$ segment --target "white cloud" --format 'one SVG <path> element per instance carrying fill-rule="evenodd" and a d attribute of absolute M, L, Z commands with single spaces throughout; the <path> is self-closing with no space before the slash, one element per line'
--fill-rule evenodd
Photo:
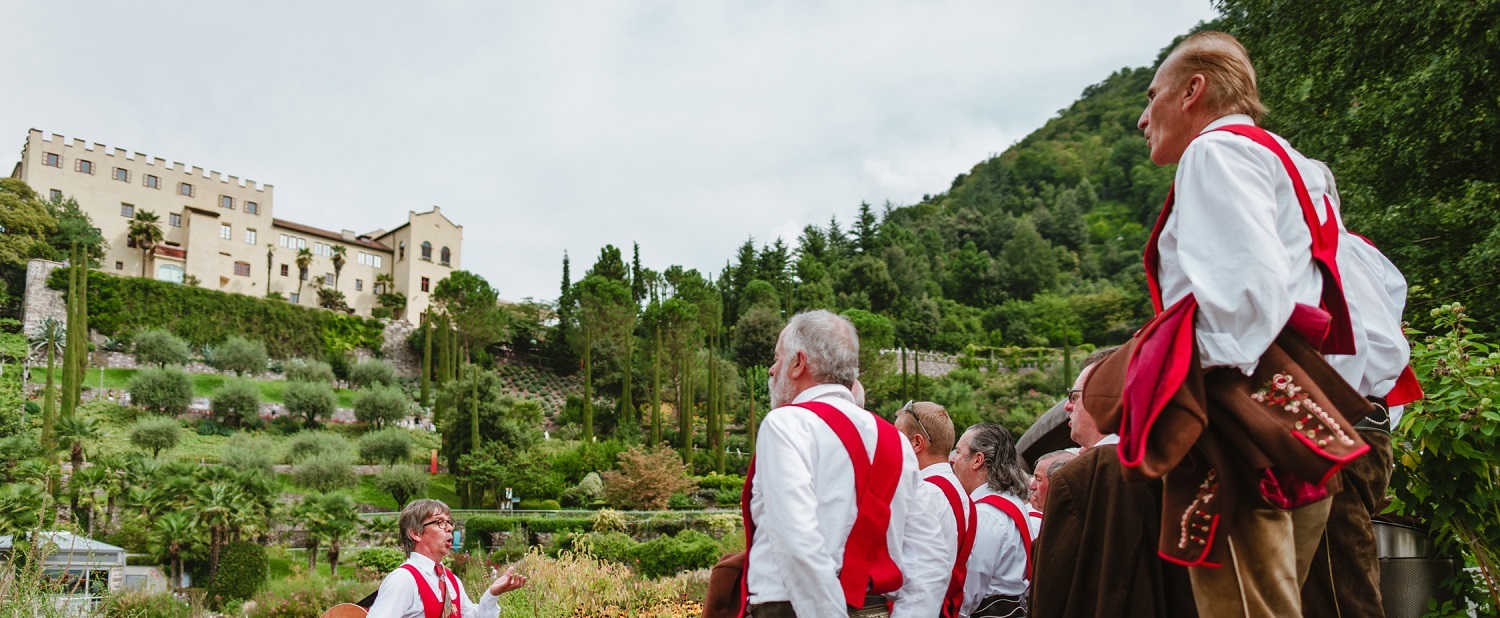
<path fill-rule="evenodd" d="M 491 280 L 507 298 L 556 296 L 562 251 L 572 254 L 576 273 L 586 269 L 602 245 L 640 243 L 644 262 L 657 269 L 675 263 L 715 272 L 746 237 L 793 239 L 804 224 L 850 219 L 861 201 L 907 203 L 947 188 L 953 177 L 1016 141 L 1118 67 L 1147 65 L 1171 39 L 1212 14 L 1205 0 L 1066 2 L 799 2 L 741 3 L 669 2 L 454 3 L 441 5 L 284 3 L 255 9 L 188 3 L 142 7 L 101 2 L 37 4 L 10 8 L 0 28 L 0 66 L 21 89 L 0 100 L 0 142 L 20 143 L 31 126 L 276 184 L 276 216 L 334 229 L 390 227 L 435 203 L 465 228 L 464 265 Z"/>

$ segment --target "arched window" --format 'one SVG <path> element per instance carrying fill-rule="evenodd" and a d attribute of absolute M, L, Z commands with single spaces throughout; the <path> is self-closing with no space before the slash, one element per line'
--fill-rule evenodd
<path fill-rule="evenodd" d="M 431 261 L 432 257 L 432 244 L 426 240 L 421 245 L 421 258 L 425 260 Z"/>
<path fill-rule="evenodd" d="M 158 267 L 157 280 L 173 283 L 182 284 L 186 273 L 182 267 L 172 264 L 163 264 Z"/>
<path fill-rule="evenodd" d="M 398 261 L 404 260 L 405 256 L 405 251 L 406 247 L 405 245 L 405 241 L 398 241 Z"/>
<path fill-rule="evenodd" d="M 440 252 L 441 260 L 441 264 L 445 265 L 449 265 L 451 261 L 451 250 L 447 247 L 443 247 Z"/>

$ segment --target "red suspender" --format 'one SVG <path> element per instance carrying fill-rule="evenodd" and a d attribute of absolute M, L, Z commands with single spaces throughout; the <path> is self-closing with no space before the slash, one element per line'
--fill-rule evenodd
<path fill-rule="evenodd" d="M 949 479 L 940 475 L 935 475 L 923 479 L 939 488 L 948 500 L 957 524 L 959 544 L 957 557 L 951 573 L 950 581 L 941 610 L 940 618 L 956 618 L 963 601 L 963 589 L 967 572 L 967 561 L 971 553 L 975 536 L 976 508 L 970 501 L 967 519 L 964 515 L 963 504 L 958 490 Z"/>
<path fill-rule="evenodd" d="M 1338 246 L 1338 225 L 1337 216 L 1326 196 L 1327 221 L 1320 223 L 1310 195 L 1288 152 L 1267 132 L 1254 125 L 1224 125 L 1214 130 L 1228 132 L 1248 138 L 1272 151 L 1284 165 L 1292 183 L 1312 240 L 1312 254 L 1314 261 L 1324 276 L 1321 307 L 1331 314 L 1332 321 L 1329 332 L 1319 350 L 1325 354 L 1354 354 L 1355 350 L 1352 323 L 1344 294 L 1336 257 Z M 1146 248 L 1144 258 L 1148 285 L 1156 314 L 1160 314 L 1164 309 L 1158 279 L 1159 258 L 1158 245 L 1161 232 L 1174 204 L 1174 192 L 1170 190 Z"/>
<path fill-rule="evenodd" d="M 890 556 L 886 534 L 891 516 L 890 504 L 901 475 L 901 436 L 891 423 L 872 415 L 877 425 L 877 441 L 873 463 L 866 459 L 863 441 L 852 421 L 834 406 L 823 402 L 810 401 L 792 404 L 812 412 L 829 425 L 848 451 L 854 471 L 857 511 L 856 519 L 845 544 L 840 580 L 847 604 L 853 607 L 863 606 L 867 592 L 881 594 L 899 589 L 902 583 L 902 574 Z M 747 536 L 747 556 L 742 578 L 748 579 L 750 547 L 753 541 L 754 527 L 749 508 L 755 465 L 752 458 L 742 496 L 742 510 Z M 745 615 L 748 602 L 748 586 L 745 580 L 742 584 L 741 616 Z"/>
<path fill-rule="evenodd" d="M 424 615 L 428 618 L 439 618 L 441 614 L 441 603 L 421 572 L 413 565 L 408 563 L 401 566 L 414 577 L 419 595 L 424 607 Z M 453 616 L 461 618 L 461 594 L 459 590 L 456 577 L 450 569 L 447 574 L 453 595 L 452 603 L 454 607 Z"/>
<path fill-rule="evenodd" d="M 1028 580 L 1032 577 L 1032 540 L 1028 524 L 1025 516 L 1021 511 L 1019 507 L 1009 500 L 999 495 L 988 495 L 978 500 L 979 503 L 986 504 L 996 508 L 1005 513 L 1013 520 L 1021 536 L 1027 560 L 1026 569 L 1026 576 Z"/>

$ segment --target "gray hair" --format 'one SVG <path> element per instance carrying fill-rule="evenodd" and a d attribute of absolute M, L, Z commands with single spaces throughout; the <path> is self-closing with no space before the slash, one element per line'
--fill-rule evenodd
<path fill-rule="evenodd" d="M 419 499 L 411 502 L 404 507 L 399 516 L 399 541 L 404 552 L 410 553 L 414 550 L 416 542 L 411 538 L 410 533 L 422 531 L 424 522 L 430 517 L 438 514 L 451 515 L 451 511 L 447 505 L 441 501 L 430 499 Z"/>
<path fill-rule="evenodd" d="M 791 318 L 783 330 L 782 341 L 785 354 L 789 357 L 800 351 L 806 354 L 810 375 L 822 384 L 840 384 L 850 388 L 859 375 L 859 342 L 856 328 L 846 317 L 821 309 L 799 313 Z"/>
<path fill-rule="evenodd" d="M 1120 346 L 1113 346 L 1098 349 L 1089 355 L 1082 363 L 1082 368 L 1088 368 L 1109 358 L 1120 349 Z"/>
<path fill-rule="evenodd" d="M 1027 471 L 1015 447 L 1015 441 L 1009 431 L 1001 425 L 989 423 L 974 425 L 968 430 L 973 433 L 969 445 L 971 452 L 984 456 L 987 472 L 987 484 L 993 491 L 1012 494 L 1023 501 L 1029 498 L 1029 485 Z"/>
<path fill-rule="evenodd" d="M 1054 457 L 1045 468 L 1045 473 L 1049 479 L 1052 476 L 1062 467 L 1069 462 L 1078 457 L 1074 454 L 1065 450 L 1063 451 L 1057 451 L 1049 455 Z M 1048 457 L 1043 456 L 1043 461 Z"/>

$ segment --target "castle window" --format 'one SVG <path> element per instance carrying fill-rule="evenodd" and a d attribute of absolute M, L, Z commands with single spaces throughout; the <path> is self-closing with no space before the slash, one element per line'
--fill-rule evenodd
<path fill-rule="evenodd" d="M 428 277 L 421 277 L 421 286 L 420 288 L 422 292 L 429 292 L 430 283 Z"/>
<path fill-rule="evenodd" d="M 60 168 L 60 155 L 53 153 L 44 153 L 44 165 L 54 167 Z"/>
<path fill-rule="evenodd" d="M 227 240 L 231 240 L 233 235 L 232 232 L 232 226 L 229 224 L 221 224 L 220 235 L 221 238 Z"/>
<path fill-rule="evenodd" d="M 445 246 L 440 251 L 441 264 L 446 266 L 451 264 L 451 252 L 449 248 Z"/>
<path fill-rule="evenodd" d="M 126 203 L 122 203 L 120 209 L 120 213 L 122 217 L 133 218 L 134 214 L 134 205 Z"/>
<path fill-rule="evenodd" d="M 257 244 L 257 234 L 256 230 L 252 229 L 247 229 L 245 235 L 245 242 L 248 244 Z"/>
<path fill-rule="evenodd" d="M 180 183 L 179 188 L 179 195 L 191 197 L 194 196 L 194 188 L 192 184 L 186 183 Z"/>
<path fill-rule="evenodd" d="M 75 171 L 92 175 L 94 172 L 92 162 L 87 160 L 80 159 L 75 162 Z"/>
<path fill-rule="evenodd" d="M 129 182 L 129 170 L 116 167 L 113 171 L 113 178 L 118 181 L 125 182 Z"/>
<path fill-rule="evenodd" d="M 123 262 L 121 261 L 116 261 L 115 264 L 115 269 L 118 271 L 123 270 Z"/>
<path fill-rule="evenodd" d="M 234 274 L 237 276 L 242 276 L 246 277 L 250 276 L 250 264 L 246 262 L 234 262 Z"/>
<path fill-rule="evenodd" d="M 61 201 L 63 198 L 63 194 L 60 190 L 56 189 L 51 189 L 49 193 L 50 199 L 53 201 Z"/>
<path fill-rule="evenodd" d="M 220 207 L 228 209 L 234 209 L 234 199 L 230 196 L 221 196 L 220 201 Z"/>
<path fill-rule="evenodd" d="M 355 283 L 354 287 L 355 291 L 363 291 L 363 283 L 362 279 L 355 279 Z"/>
<path fill-rule="evenodd" d="M 244 211 L 249 214 L 258 214 L 258 202 L 247 201 L 245 204 Z"/>
<path fill-rule="evenodd" d="M 181 227 L 182 223 L 182 217 L 180 213 L 169 213 L 169 217 L 168 221 L 170 226 L 177 227 Z"/>
<path fill-rule="evenodd" d="M 300 301 L 300 295 L 294 292 L 289 294 L 289 301 L 293 304 L 298 304 Z"/>
<path fill-rule="evenodd" d="M 284 277 L 289 276 L 289 264 L 281 264 L 280 269 L 280 275 Z"/>
<path fill-rule="evenodd" d="M 398 241 L 398 261 L 403 261 L 405 256 L 405 241 Z"/>
<path fill-rule="evenodd" d="M 160 178 L 154 175 L 148 175 L 150 174 L 144 176 L 144 184 L 147 188 L 160 189 Z"/>
<path fill-rule="evenodd" d="M 431 261 L 432 257 L 432 247 L 431 243 L 427 241 L 423 241 L 421 245 L 421 259 Z"/>
<path fill-rule="evenodd" d="M 335 273 L 326 273 L 323 278 L 324 285 L 331 286 L 335 284 Z"/>
<path fill-rule="evenodd" d="M 182 267 L 172 264 L 163 264 L 158 267 L 157 276 L 157 280 L 173 283 L 181 284 L 184 279 L 185 272 Z"/>

